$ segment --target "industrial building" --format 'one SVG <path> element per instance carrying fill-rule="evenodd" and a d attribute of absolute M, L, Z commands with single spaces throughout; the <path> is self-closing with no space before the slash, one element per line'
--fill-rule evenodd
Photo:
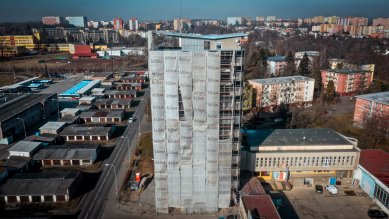
<path fill-rule="evenodd" d="M 40 134 L 59 134 L 59 132 L 61 132 L 66 125 L 66 123 L 64 122 L 50 122 L 52 121 L 46 123 L 46 124 L 39 128 Z"/>
<path fill-rule="evenodd" d="M 142 83 L 134 83 L 130 82 L 132 83 L 126 82 L 115 82 L 114 81 L 112 89 L 113 88 L 115 90 L 135 90 L 139 91 L 141 90 L 143 86 L 142 87 Z"/>
<path fill-rule="evenodd" d="M 67 127 L 59 134 L 68 142 L 71 141 L 99 141 L 97 140 L 105 141 L 110 140 L 113 133 L 115 129 L 115 126 L 108 127 L 100 126 L 87 126 L 75 125 L 71 125 Z"/>
<path fill-rule="evenodd" d="M 73 98 L 74 99 L 78 99 L 85 95 L 87 96 L 91 95 L 92 88 L 93 89 L 99 86 L 100 86 L 101 82 L 100 80 L 84 80 L 82 81 L 71 88 L 59 94 L 59 98 L 65 98 L 69 99 Z"/>
<path fill-rule="evenodd" d="M 133 99 L 115 99 L 109 98 L 111 99 L 100 99 L 95 102 L 94 105 L 96 107 L 99 109 L 130 109 Z"/>
<path fill-rule="evenodd" d="M 28 203 L 43 203 L 66 202 L 73 198 L 81 179 L 80 174 L 76 172 L 64 171 L 46 171 L 48 172 L 36 173 L 28 173 L 18 174 L 8 179 L 6 183 L 0 186 L 0 201 L 7 203 L 5 204 Z"/>
<path fill-rule="evenodd" d="M 360 149 L 354 145 L 352 141 L 331 129 L 265 129 L 261 130 L 245 130 L 246 142 L 241 153 L 241 169 L 250 171 L 254 173 L 265 180 L 276 180 L 285 181 L 290 180 L 294 185 L 311 184 L 315 183 L 324 184 L 333 184 L 337 177 L 342 178 L 351 178 L 359 160 Z"/>
<path fill-rule="evenodd" d="M 361 151 L 359 164 L 357 169 L 353 177 L 353 184 L 356 186 L 360 186 L 362 190 L 363 190 L 374 200 L 376 204 L 388 214 L 389 214 L 389 153 L 386 152 L 380 149 L 363 149 Z"/>
<path fill-rule="evenodd" d="M 38 161 L 43 166 L 89 166 L 93 164 L 96 160 L 98 155 L 99 145 L 83 144 L 66 144 L 64 145 L 54 145 L 40 150 L 33 158 L 34 161 Z"/>
<path fill-rule="evenodd" d="M 281 77 L 262 79 L 254 79 L 248 81 L 255 91 L 256 97 L 256 105 L 262 108 L 276 108 L 282 103 L 287 104 L 293 106 L 308 106 L 312 104 L 313 98 L 315 79 L 303 76 L 289 76 L 287 77 Z"/>
<path fill-rule="evenodd" d="M 51 116 L 58 114 L 58 110 L 57 95 L 55 94 L 2 94 L 0 97 L 0 143 L 5 144 L 11 143 L 16 139 L 22 137 L 27 137 L 27 133 L 36 125 L 44 119 L 46 119 Z"/>
<path fill-rule="evenodd" d="M 107 90 L 106 89 L 105 94 L 108 98 L 125 99 L 132 99 L 136 97 L 137 97 L 138 91 L 136 90 L 128 90 L 122 89 L 124 90 Z"/>
<path fill-rule="evenodd" d="M 240 40 L 247 36 L 240 33 L 221 35 L 203 35 L 157 32 L 156 34 L 161 34 L 179 41 L 180 50 L 166 50 L 158 51 L 159 46 L 151 39 L 149 58 L 150 83 L 155 174 L 155 186 L 156 212 L 161 213 L 168 213 L 170 207 L 179 208 L 183 213 L 202 212 L 217 212 L 219 208 L 226 208 L 230 206 L 231 196 L 232 191 L 238 189 L 239 183 L 239 164 L 241 101 L 243 70 L 243 60 L 244 52 L 240 45 Z"/>
<path fill-rule="evenodd" d="M 88 123 L 118 123 L 123 121 L 124 116 L 125 112 L 124 110 L 117 109 L 115 110 L 92 110 L 80 113 L 80 118 L 83 122 Z"/>

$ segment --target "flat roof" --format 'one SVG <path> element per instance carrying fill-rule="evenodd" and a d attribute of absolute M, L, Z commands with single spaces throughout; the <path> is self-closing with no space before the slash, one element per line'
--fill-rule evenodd
<path fill-rule="evenodd" d="M 136 95 L 138 91 L 136 90 L 107 90 L 104 92 L 108 95 L 117 95 L 115 94 L 124 95 Z"/>
<path fill-rule="evenodd" d="M 100 99 L 94 102 L 95 107 L 96 106 L 101 105 L 130 105 L 132 100 L 133 99 L 124 99 L 110 98 L 106 98 L 104 99 Z"/>
<path fill-rule="evenodd" d="M 184 33 L 170 32 L 163 31 L 159 31 L 156 33 L 161 34 L 173 37 L 186 38 L 204 40 L 218 40 L 232 38 L 239 38 L 248 36 L 247 34 L 243 33 L 236 33 L 217 35 L 212 34 L 210 35 L 191 34 Z"/>
<path fill-rule="evenodd" d="M 285 77 L 278 77 L 272 78 L 260 79 L 256 79 L 248 80 L 256 83 L 265 84 L 276 84 L 285 83 L 289 83 L 293 81 L 312 81 L 315 79 L 303 76 L 289 76 Z"/>
<path fill-rule="evenodd" d="M 56 95 L 54 94 L 24 94 L 20 95 L 14 94 L 4 94 L 0 95 L 1 102 L 0 109 L 0 122 L 4 121 L 28 109 L 33 106 L 42 102 L 50 98 L 56 99 Z"/>
<path fill-rule="evenodd" d="M 51 122 L 48 122 L 44 125 L 39 128 L 39 130 L 58 130 L 64 127 L 67 124 L 64 122 L 55 122 L 49 121 Z"/>
<path fill-rule="evenodd" d="M 17 88 L 23 85 L 24 84 L 35 80 L 39 78 L 37 77 L 32 77 L 34 78 L 30 78 L 20 82 L 14 84 L 1 87 L 0 86 L 0 90 L 13 89 Z"/>
<path fill-rule="evenodd" d="M 114 110 L 92 110 L 84 112 L 83 111 L 80 115 L 80 118 L 84 118 L 99 117 L 113 118 L 122 117 L 124 113 L 124 110 L 116 109 L 112 109 Z"/>
<path fill-rule="evenodd" d="M 362 149 L 360 153 L 360 155 L 359 164 L 371 174 L 380 181 L 387 186 L 389 186 L 389 153 L 386 152 L 380 149 Z"/>
<path fill-rule="evenodd" d="M 268 57 L 267 60 L 270 61 L 285 61 L 286 60 L 286 56 L 271 56 L 273 57 Z"/>
<path fill-rule="evenodd" d="M 350 142 L 334 130 L 326 128 L 318 128 L 316 129 L 269 129 L 247 130 L 243 130 L 241 131 L 247 135 L 247 142 L 248 146 L 252 147 L 281 146 L 309 146 L 342 145 L 352 145 L 352 143 Z"/>
<path fill-rule="evenodd" d="M 55 145 L 42 149 L 35 155 L 33 159 L 36 160 L 54 160 L 58 159 L 63 160 L 91 160 L 95 157 L 97 149 L 100 145 L 84 145 L 70 144 L 66 144 L 64 145 Z"/>
<path fill-rule="evenodd" d="M 357 95 L 356 98 L 358 98 L 371 101 L 388 105 L 389 103 L 389 91 L 384 92 L 374 93 L 362 95 Z"/>
<path fill-rule="evenodd" d="M 266 195 L 266 193 L 258 177 L 252 177 L 243 187 L 241 190 L 243 194 L 241 195 Z"/>
<path fill-rule="evenodd" d="M 0 196 L 11 196 L 24 195 L 26 196 L 31 195 L 35 196 L 46 195 L 67 195 L 69 187 L 70 187 L 79 174 L 78 172 L 62 171 L 55 170 L 57 171 L 51 171 L 36 173 L 25 173 L 17 174 L 11 178 L 8 179 L 6 183 L 0 186 Z"/>
<path fill-rule="evenodd" d="M 84 96 L 80 98 L 79 101 L 79 102 L 86 101 L 92 101 L 96 99 L 96 97 L 90 96 Z"/>
<path fill-rule="evenodd" d="M 372 72 L 368 70 L 352 69 L 326 69 L 325 71 L 334 73 L 345 74 L 350 74 L 363 73 Z"/>
<path fill-rule="evenodd" d="M 112 128 L 113 127 L 95 126 L 87 126 L 75 125 L 71 125 L 67 127 L 60 133 L 60 135 L 64 135 L 81 136 L 105 136 L 109 134 L 111 132 Z"/>
<path fill-rule="evenodd" d="M 8 151 L 28 152 L 32 152 L 33 151 L 40 146 L 41 146 L 41 142 L 25 141 L 20 141 L 18 142 L 10 148 L 9 147 Z"/>
<path fill-rule="evenodd" d="M 114 72 L 94 72 L 90 73 L 84 76 L 87 77 L 108 77 L 114 74 L 112 73 Z"/>
<path fill-rule="evenodd" d="M 277 219 L 277 218 L 281 219 L 281 218 L 270 196 L 268 195 L 252 195 L 250 196 L 242 196 L 242 200 L 244 205 L 246 209 L 250 211 L 253 216 L 253 218 L 266 218 Z"/>
<path fill-rule="evenodd" d="M 66 113 L 75 114 L 79 112 L 80 110 L 76 108 L 66 108 L 62 110 L 61 113 Z"/>
<path fill-rule="evenodd" d="M 11 156 L 11 157 L 4 161 L 5 162 L 1 165 L 10 168 L 16 168 L 20 169 L 24 167 L 30 162 L 32 158 L 28 157 L 16 156 Z"/>

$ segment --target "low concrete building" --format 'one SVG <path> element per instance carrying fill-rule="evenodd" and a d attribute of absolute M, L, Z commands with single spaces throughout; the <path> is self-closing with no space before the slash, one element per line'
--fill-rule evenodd
<path fill-rule="evenodd" d="M 88 123 L 118 123 L 123 121 L 125 111 L 123 110 L 92 110 L 85 112 L 81 113 L 80 118 L 83 122 Z"/>
<path fill-rule="evenodd" d="M 133 99 L 114 99 L 110 98 L 112 99 L 100 99 L 95 102 L 94 105 L 96 107 L 99 109 L 130 109 L 132 104 Z"/>
<path fill-rule="evenodd" d="M 105 94 L 105 90 L 107 89 L 103 88 L 94 88 L 94 90 L 93 88 L 91 92 L 93 93 L 90 95 L 97 97 L 103 97 Z"/>
<path fill-rule="evenodd" d="M 100 126 L 85 126 L 75 125 L 71 125 L 67 127 L 59 134 L 66 140 L 64 141 L 105 141 L 110 140 L 111 137 L 115 129 L 115 126 L 108 127 Z"/>
<path fill-rule="evenodd" d="M 12 173 L 25 172 L 29 171 L 30 169 L 33 165 L 32 159 L 31 157 L 17 156 L 12 156 L 3 162 L 2 166 L 6 167 L 9 173 L 12 174 Z"/>
<path fill-rule="evenodd" d="M 34 173 L 28 173 L 18 174 L 13 177 L 8 179 L 6 183 L 0 186 L 0 200 L 7 204 L 26 203 L 40 203 L 45 202 L 49 203 L 58 202 L 66 202 L 72 199 L 80 183 L 81 179 L 80 174 L 76 172 L 64 171 L 46 171 L 48 172 Z"/>
<path fill-rule="evenodd" d="M 14 156 L 31 157 L 40 149 L 42 145 L 41 142 L 24 141 L 20 141 L 18 142 L 10 148 L 8 149 L 9 155 L 9 157 Z"/>
<path fill-rule="evenodd" d="M 126 99 L 131 99 L 137 97 L 138 90 L 106 90 L 106 92 L 105 93 L 108 98 Z"/>
<path fill-rule="evenodd" d="M 139 91 L 143 88 L 142 83 L 134 82 L 115 82 L 113 85 L 113 89 L 118 90 L 135 90 Z"/>
<path fill-rule="evenodd" d="M 122 77 L 120 80 L 124 83 L 140 83 L 142 84 L 146 82 L 146 81 L 145 77 L 139 76 L 124 76 L 126 77 Z"/>
<path fill-rule="evenodd" d="M 41 150 L 34 156 L 33 160 L 40 162 L 42 166 L 90 166 L 96 161 L 98 154 L 99 145 L 83 144 L 66 144 L 64 145 L 55 145 L 45 148 Z"/>
<path fill-rule="evenodd" d="M 353 184 L 356 186 L 360 186 L 362 190 L 363 190 L 374 200 L 376 204 L 388 214 L 389 214 L 389 153 L 379 149 L 362 149 L 361 152 L 360 159 L 357 170 L 355 172 L 353 179 Z"/>
<path fill-rule="evenodd" d="M 62 110 L 61 113 L 61 117 L 65 117 L 69 116 L 73 117 L 77 116 L 82 112 L 79 109 L 75 108 L 66 108 Z"/>
<path fill-rule="evenodd" d="M 47 122 L 46 124 L 39 128 L 40 134 L 59 134 L 59 132 L 61 132 L 66 125 L 66 123 L 64 122 Z"/>
<path fill-rule="evenodd" d="M 80 105 L 89 105 L 93 104 L 93 103 L 96 99 L 96 97 L 90 96 L 85 96 L 83 97 L 78 100 Z"/>
<path fill-rule="evenodd" d="M 246 142 L 241 154 L 241 169 L 251 171 L 266 180 L 291 180 L 295 185 L 306 184 L 313 184 L 315 180 L 316 182 L 328 184 L 330 180 L 332 184 L 336 178 L 351 178 L 359 160 L 360 149 L 355 146 L 348 138 L 331 129 L 265 129 L 261 130 L 245 130 Z"/>

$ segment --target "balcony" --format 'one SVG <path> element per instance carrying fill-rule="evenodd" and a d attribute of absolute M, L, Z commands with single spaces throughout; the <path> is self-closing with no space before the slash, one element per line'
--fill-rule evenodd
<path fill-rule="evenodd" d="M 240 173 L 240 169 L 238 168 L 234 168 L 232 169 L 231 170 L 231 175 L 233 176 L 237 176 L 238 177 Z"/>
<path fill-rule="evenodd" d="M 235 164 L 239 165 L 240 161 L 240 156 L 239 155 L 237 156 L 232 156 L 232 163 Z"/>

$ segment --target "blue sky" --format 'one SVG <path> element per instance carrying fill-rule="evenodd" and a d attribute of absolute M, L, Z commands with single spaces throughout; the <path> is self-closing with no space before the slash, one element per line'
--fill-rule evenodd
<path fill-rule="evenodd" d="M 215 18 L 222 19 L 228 16 L 261 16 L 274 15 L 287 18 L 310 17 L 317 15 L 332 16 L 330 15 L 347 16 L 384 17 L 389 17 L 389 0 L 5 0 L 0 0 L 0 21 L 16 21 L 39 20 L 41 16 L 49 15 L 70 16 L 83 15 L 88 17 L 88 20 L 111 20 L 115 17 L 121 17 L 126 20 L 132 17 L 136 17 L 141 20 L 152 20 L 169 19 L 181 16 L 181 2 L 182 1 L 182 17 L 197 18 Z"/>

